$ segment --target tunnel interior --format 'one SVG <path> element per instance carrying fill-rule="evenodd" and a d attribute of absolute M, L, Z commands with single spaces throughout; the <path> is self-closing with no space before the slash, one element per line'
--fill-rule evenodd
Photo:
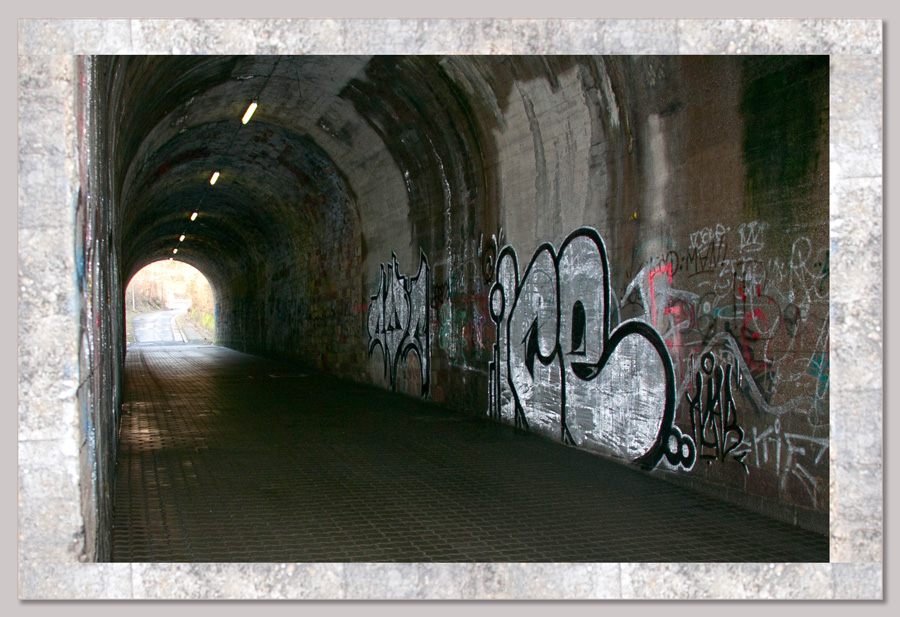
<path fill-rule="evenodd" d="M 727 496 L 777 516 L 827 526 L 828 506 L 828 338 L 828 56 L 737 57 L 637 56 L 96 56 L 80 59 L 80 151 L 85 160 L 80 200 L 86 267 L 84 323 L 98 322 L 86 343 L 98 382 L 86 398 L 84 429 L 95 436 L 83 448 L 85 518 L 93 522 L 99 555 L 108 518 L 125 345 L 123 297 L 126 282 L 147 263 L 173 258 L 199 269 L 214 289 L 216 343 L 463 409 L 651 470 L 695 489 Z M 795 453 L 789 464 L 766 453 L 778 443 Z M 259 105 L 247 123 L 241 121 L 252 101 Z"/>

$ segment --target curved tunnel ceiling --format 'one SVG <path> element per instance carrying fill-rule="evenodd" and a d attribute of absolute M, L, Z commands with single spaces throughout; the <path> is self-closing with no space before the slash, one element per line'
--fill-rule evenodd
<path fill-rule="evenodd" d="M 555 76 L 583 62 L 589 73 L 595 61 L 568 57 L 294 56 L 143 56 L 103 58 L 102 78 L 106 83 L 111 180 L 121 254 L 121 272 L 126 280 L 147 263 L 174 255 L 201 270 L 214 285 L 234 280 L 241 273 L 259 271 L 274 246 L 301 253 L 306 239 L 340 220 L 367 219 L 354 229 L 376 229 L 371 250 L 382 256 L 423 242 L 461 252 L 460 238 L 475 235 L 475 229 L 496 229 L 497 179 L 485 162 L 496 160 L 494 137 L 505 130 L 504 112 L 515 94 L 516 80 L 541 78 L 557 89 Z M 464 234 L 450 233 L 445 224 L 448 212 L 458 212 Z M 259 107 L 247 126 L 240 119 L 252 100 L 259 100 Z M 214 170 L 222 174 L 214 187 L 208 183 Z M 366 250 L 367 237 L 354 240 Z"/>
<path fill-rule="evenodd" d="M 123 251 L 122 266 L 127 279 L 150 261 L 171 257 L 176 246 L 179 258 L 199 268 L 212 280 L 226 280 L 264 260 L 267 247 L 301 245 L 304 239 L 338 210 L 354 207 L 351 190 L 340 168 L 312 135 L 323 132 L 320 119 L 328 109 L 352 109 L 338 98 L 341 89 L 365 67 L 366 58 L 265 56 L 215 57 L 118 57 L 109 66 L 113 174 Z M 259 107 L 248 125 L 241 125 L 241 117 L 252 100 L 259 100 Z M 208 182 L 214 170 L 221 174 L 214 187 Z M 194 210 L 200 212 L 195 222 L 189 219 Z"/>

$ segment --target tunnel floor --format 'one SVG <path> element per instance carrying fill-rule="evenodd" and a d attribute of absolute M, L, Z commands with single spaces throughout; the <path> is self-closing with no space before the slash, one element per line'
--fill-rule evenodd
<path fill-rule="evenodd" d="M 131 562 L 828 562 L 828 538 L 716 501 L 591 454 L 513 428 L 462 415 L 410 398 L 212 345 L 148 343 L 128 347 L 112 533 L 112 561 Z"/>

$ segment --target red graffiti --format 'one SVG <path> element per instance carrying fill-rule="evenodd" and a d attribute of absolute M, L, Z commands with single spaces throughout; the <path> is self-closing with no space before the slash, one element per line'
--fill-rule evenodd
<path fill-rule="evenodd" d="M 764 353 L 762 362 L 755 360 L 752 354 L 751 343 L 759 341 L 761 337 L 760 332 L 760 326 L 762 326 L 763 331 L 767 331 L 769 326 L 765 313 L 760 308 L 755 308 L 748 312 L 744 320 L 741 331 L 743 352 L 746 363 L 751 372 L 765 371 L 769 369 Z M 757 326 L 754 330 L 753 325 Z"/>

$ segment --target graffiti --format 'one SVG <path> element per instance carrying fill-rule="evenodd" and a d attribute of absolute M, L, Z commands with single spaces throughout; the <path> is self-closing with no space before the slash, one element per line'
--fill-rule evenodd
<path fill-rule="evenodd" d="M 813 375 L 817 380 L 816 397 L 820 398 L 824 396 L 829 386 L 829 359 L 827 355 L 823 353 L 815 353 L 809 361 L 809 374 Z"/>
<path fill-rule="evenodd" d="M 697 320 L 695 307 L 699 304 L 697 294 L 676 290 L 672 285 L 673 275 L 675 271 L 671 263 L 660 265 L 649 264 L 642 269 L 625 290 L 625 301 L 618 307 L 612 309 L 618 313 L 626 313 L 629 308 L 638 310 L 637 318 L 645 321 L 661 334 L 668 348 L 682 347 L 681 332 L 686 332 L 694 328 Z"/>
<path fill-rule="evenodd" d="M 381 276 L 378 290 L 371 298 L 367 315 L 367 326 L 369 338 L 368 353 L 370 357 L 377 347 L 381 348 L 385 376 L 389 378 L 392 390 L 396 390 L 397 366 L 413 352 L 418 359 L 421 376 L 421 393 L 422 397 L 428 396 L 430 376 L 430 339 L 428 314 L 429 302 L 429 267 L 425 255 L 421 252 L 418 273 L 412 278 L 400 274 L 396 255 L 392 255 L 391 264 L 381 264 Z"/>
<path fill-rule="evenodd" d="M 690 235 L 690 247 L 687 253 L 681 260 L 682 266 L 689 276 L 694 276 L 705 273 L 712 272 L 724 261 L 728 251 L 728 247 L 726 235 L 730 229 L 718 224 L 715 229 L 707 227 Z"/>
<path fill-rule="evenodd" d="M 437 329 L 437 346 L 443 350 L 453 350 L 482 349 L 484 345 L 484 325 L 486 312 L 484 308 L 486 301 L 484 296 L 462 297 L 462 302 L 470 301 L 470 303 L 454 308 L 449 304 L 442 304 L 436 315 Z"/>
<path fill-rule="evenodd" d="M 454 270 L 441 282 L 436 281 L 431 284 L 430 307 L 431 331 L 434 338 L 434 345 L 453 362 L 457 364 L 469 364 L 482 360 L 485 347 L 486 328 L 493 326 L 488 317 L 487 304 L 487 295 L 481 274 L 482 263 L 473 259 L 462 264 Z M 436 272 L 441 272 L 442 268 L 440 264 L 434 268 Z"/>
<path fill-rule="evenodd" d="M 449 298 L 450 287 L 449 286 L 449 282 L 441 284 L 437 283 L 432 284 L 430 306 L 436 311 L 440 311 L 443 305 Z"/>
<path fill-rule="evenodd" d="M 733 229 L 720 224 L 706 227 L 690 234 L 690 249 L 677 258 L 678 250 L 665 260 L 655 257 L 640 259 L 641 254 L 657 255 L 658 246 L 676 247 L 674 241 L 663 237 L 646 241 L 634 258 L 644 265 L 625 287 L 622 299 L 609 309 L 617 319 L 631 318 L 645 321 L 659 332 L 671 354 L 681 400 L 694 377 L 689 359 L 723 334 L 734 339 L 741 357 L 741 376 L 751 379 L 763 399 L 752 404 L 781 407 L 781 393 L 817 389 L 815 401 L 824 401 L 823 395 L 827 388 L 827 345 L 822 346 L 823 333 L 827 340 L 829 255 L 827 249 L 814 250 L 809 238 L 799 236 L 790 245 L 790 258 L 764 257 L 762 253 L 768 223 L 752 220 Z M 677 288 L 676 276 L 689 281 L 696 292 Z M 699 257 L 712 249 L 717 252 L 713 260 Z M 801 383 L 804 378 L 817 381 L 817 386 Z M 814 358 L 815 353 L 824 353 L 822 358 Z M 809 413 L 818 409 L 815 402 Z"/>
<path fill-rule="evenodd" d="M 698 458 L 709 463 L 715 460 L 723 462 L 730 456 L 747 470 L 747 466 L 743 460 L 747 452 L 733 453 L 743 443 L 744 431 L 738 424 L 736 408 L 731 389 L 733 364 L 729 363 L 723 368 L 712 352 L 707 352 L 700 358 L 700 365 L 695 377 L 696 390 L 693 395 L 684 393 L 689 404 L 692 433 L 697 451 Z"/>
<path fill-rule="evenodd" d="M 648 238 L 634 254 L 632 264 L 641 266 L 613 298 L 610 314 L 623 321 L 636 320 L 648 323 L 664 342 L 673 366 L 677 405 L 673 424 L 691 438 L 697 462 L 739 464 L 745 474 L 777 478 L 779 492 L 792 501 L 807 499 L 818 509 L 828 492 L 827 413 L 829 383 L 828 300 L 830 254 L 827 248 L 817 248 L 807 236 L 779 240 L 779 246 L 787 249 L 786 256 L 766 253 L 768 223 L 754 220 L 732 228 L 715 224 L 690 234 L 687 248 L 666 237 Z M 730 473 L 710 470 L 724 479 L 732 477 Z M 789 422 L 795 431 L 781 431 Z"/>
<path fill-rule="evenodd" d="M 725 234 L 731 229 L 719 223 L 715 225 L 715 230 L 711 227 L 705 227 L 697 231 L 691 233 L 689 237 L 690 245 L 691 249 L 702 249 L 707 246 L 712 245 L 720 245 L 724 243 Z"/>
<path fill-rule="evenodd" d="M 764 222 L 756 221 L 741 224 L 738 230 L 740 237 L 740 251 L 759 251 L 763 248 L 762 233 L 768 225 Z"/>
<path fill-rule="evenodd" d="M 596 229 L 580 228 L 567 237 L 557 252 L 549 242 L 538 247 L 520 280 L 516 251 L 508 245 L 498 253 L 489 305 L 490 315 L 497 327 L 492 359 L 489 364 L 489 416 L 525 429 L 556 435 L 565 442 L 622 456 L 645 468 L 655 467 L 664 456 L 670 464 L 691 468 L 695 459 L 694 441 L 673 425 L 675 409 L 675 378 L 669 353 L 659 333 L 644 321 L 627 320 L 610 331 L 609 271 L 605 246 Z"/>
<path fill-rule="evenodd" d="M 780 255 L 770 255 L 766 246 L 769 223 L 751 220 L 732 227 L 714 223 L 690 234 L 683 245 L 668 237 L 647 238 L 619 271 L 629 273 L 625 286 L 613 289 L 605 244 L 597 231 L 586 227 L 575 230 L 559 244 L 543 243 L 521 265 L 516 250 L 498 234 L 479 239 L 478 259 L 469 259 L 429 289 L 431 328 L 439 349 L 452 363 L 467 363 L 488 351 L 488 415 L 496 420 L 635 463 L 642 468 L 694 469 L 699 460 L 718 481 L 739 482 L 730 469 L 754 476 L 757 486 L 771 476 L 790 500 L 810 499 L 816 508 L 828 491 L 827 414 L 829 380 L 828 313 L 829 253 L 804 236 L 779 241 Z M 783 433 L 781 423 L 794 429 Z"/>
<path fill-rule="evenodd" d="M 760 431 L 754 426 L 752 430 L 751 444 L 746 448 L 753 466 L 774 468 L 780 479 L 780 489 L 784 490 L 791 479 L 795 480 L 807 493 L 814 506 L 820 495 L 825 489 L 824 482 L 814 474 L 814 468 L 823 464 L 828 465 L 829 439 L 783 432 L 780 421 L 776 419 L 773 424 Z"/>
<path fill-rule="evenodd" d="M 492 235 L 489 241 L 484 241 L 483 234 L 479 246 L 479 256 L 482 261 L 482 276 L 485 283 L 489 283 L 493 281 L 497 256 L 498 248 L 504 241 L 504 234 L 502 228 L 497 233 Z"/>

